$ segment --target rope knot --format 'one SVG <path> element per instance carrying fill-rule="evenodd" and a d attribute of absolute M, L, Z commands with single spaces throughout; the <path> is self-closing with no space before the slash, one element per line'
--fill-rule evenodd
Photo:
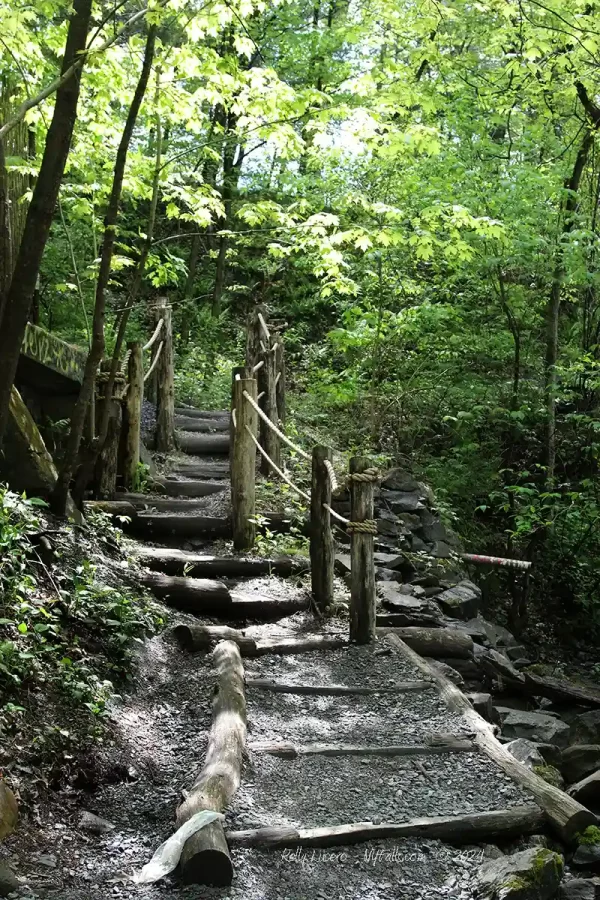
<path fill-rule="evenodd" d="M 369 534 L 377 536 L 378 532 L 377 524 L 375 520 L 365 520 L 363 521 L 349 521 L 346 527 L 347 533 L 351 535 L 355 533 Z"/>

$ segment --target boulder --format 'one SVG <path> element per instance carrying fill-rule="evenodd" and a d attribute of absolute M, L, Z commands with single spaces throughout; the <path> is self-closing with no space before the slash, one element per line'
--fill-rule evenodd
<path fill-rule="evenodd" d="M 561 749 L 554 744 L 543 742 L 536 742 L 537 748 L 544 759 L 547 765 L 552 766 L 560 771 L 561 769 Z"/>
<path fill-rule="evenodd" d="M 114 831 L 116 826 L 112 823 L 88 811 L 84 810 L 81 815 L 79 824 L 81 829 L 97 835 L 106 834 Z"/>
<path fill-rule="evenodd" d="M 432 545 L 428 544 L 415 534 L 410 535 L 410 541 L 411 551 L 415 553 L 422 552 L 428 553 L 431 549 Z"/>
<path fill-rule="evenodd" d="M 441 621 L 441 611 L 435 602 L 408 594 L 402 593 L 402 585 L 395 581 L 386 581 L 377 585 L 377 593 L 381 597 L 383 605 L 396 612 L 404 612 L 418 616 L 425 617 L 431 621 Z"/>
<path fill-rule="evenodd" d="M 568 792 L 574 799 L 594 812 L 600 812 L 600 771 L 596 771 L 570 787 Z"/>
<path fill-rule="evenodd" d="M 350 554 L 340 553 L 336 553 L 335 558 L 334 567 L 337 574 L 342 576 L 351 572 L 351 559 Z"/>
<path fill-rule="evenodd" d="M 482 692 L 476 692 L 474 693 L 468 693 L 467 698 L 477 713 L 483 717 L 487 721 L 493 723 L 494 721 L 494 714 L 491 694 Z"/>
<path fill-rule="evenodd" d="M 589 869 L 596 871 L 600 871 L 600 832 L 598 828 L 587 828 L 572 859 L 572 865 L 575 867 Z"/>
<path fill-rule="evenodd" d="M 4 861 L 0 861 L 0 897 L 3 898 L 8 897 L 15 892 L 19 890 L 20 886 L 20 882 L 9 867 Z"/>
<path fill-rule="evenodd" d="M 375 565 L 389 569 L 395 570 L 401 568 L 405 563 L 404 557 L 400 554 L 396 553 L 376 552 L 374 555 L 374 559 Z"/>
<path fill-rule="evenodd" d="M 478 607 L 481 597 L 481 591 L 472 582 L 464 580 L 458 583 L 456 586 L 442 592 L 437 599 L 445 613 L 452 617 L 467 620 L 471 619 L 477 615 Z"/>
<path fill-rule="evenodd" d="M 459 687 L 462 688 L 465 684 L 463 676 L 453 666 L 439 660 L 429 660 L 430 666 L 436 669 L 449 680 Z"/>
<path fill-rule="evenodd" d="M 451 557 L 452 553 L 451 547 L 444 541 L 435 541 L 429 554 L 434 558 L 439 559 L 447 559 Z M 413 538 L 413 550 L 414 548 L 414 536 Z"/>
<path fill-rule="evenodd" d="M 600 744 L 575 744 L 562 751 L 560 765 L 561 770 L 567 782 L 571 784 L 582 780 L 589 775 L 600 769 Z"/>
<path fill-rule="evenodd" d="M 421 517 L 421 522 L 419 530 L 419 534 L 425 541 L 430 542 L 443 541 L 448 543 L 448 534 L 447 530 L 442 522 L 428 511 L 423 511 L 424 514 Z"/>
<path fill-rule="evenodd" d="M 0 780 L 0 841 L 14 831 L 18 822 L 18 808 L 16 799 L 14 793 L 6 784 L 3 780 Z"/>
<path fill-rule="evenodd" d="M 516 759 L 532 770 L 537 766 L 543 766 L 545 761 L 534 742 L 524 738 L 518 738 L 505 745 L 505 749 Z"/>
<path fill-rule="evenodd" d="M 411 492 L 415 492 L 420 491 L 420 487 L 419 483 L 407 470 L 400 468 L 394 468 L 387 472 L 381 483 L 382 488 L 390 491 Z"/>
<path fill-rule="evenodd" d="M 420 528 L 421 524 L 421 520 L 418 514 L 411 513 L 400 513 L 398 517 L 403 526 L 407 529 L 411 531 L 416 531 Z"/>
<path fill-rule="evenodd" d="M 479 660 L 481 665 L 486 672 L 494 677 L 503 679 L 505 681 L 512 682 L 525 683 L 525 676 L 511 663 L 509 659 L 497 650 L 490 649 L 481 654 Z"/>
<path fill-rule="evenodd" d="M 600 744 L 600 709 L 596 709 L 579 715 L 575 717 L 572 723 L 571 730 L 572 743 L 585 744 Z"/>
<path fill-rule="evenodd" d="M 561 720 L 547 714 L 497 707 L 497 711 L 501 719 L 503 736 L 510 738 L 525 738 L 529 740 L 553 744 L 563 748 L 568 744 L 570 731 L 569 726 Z"/>
<path fill-rule="evenodd" d="M 559 900 L 595 900 L 596 896 L 596 885 L 592 879 L 572 879 L 562 883 L 559 892 Z"/>
<path fill-rule="evenodd" d="M 549 900 L 556 895 L 561 880 L 564 864 L 562 856 L 545 848 L 534 847 L 502 858 L 485 862 L 479 870 L 476 881 L 476 895 L 487 900 Z"/>
<path fill-rule="evenodd" d="M 564 780 L 559 769 L 551 765 L 543 764 L 534 767 L 535 774 L 553 786 L 561 790 L 563 790 L 565 786 Z"/>
<path fill-rule="evenodd" d="M 398 514 L 405 513 L 413 513 L 424 507 L 420 492 L 404 492 L 388 490 L 381 490 L 381 498 L 392 512 Z"/>
<path fill-rule="evenodd" d="M 378 532 L 380 534 L 396 537 L 400 533 L 402 533 L 402 527 L 396 514 L 388 510 L 378 510 L 377 526 Z"/>

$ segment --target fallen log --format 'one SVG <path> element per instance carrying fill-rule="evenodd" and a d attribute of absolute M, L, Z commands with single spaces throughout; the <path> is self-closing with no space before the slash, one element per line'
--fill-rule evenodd
<path fill-rule="evenodd" d="M 175 428 L 188 432 L 199 433 L 212 434 L 216 432 L 228 432 L 230 425 L 229 419 L 223 418 L 203 419 L 181 415 L 177 415 L 174 420 Z"/>
<path fill-rule="evenodd" d="M 400 612 L 398 613 L 378 613 L 376 616 L 376 627 L 381 628 L 390 627 L 394 628 L 411 627 L 418 627 L 433 628 L 440 627 L 439 617 L 426 613 L 416 612 L 414 613 Z"/>
<path fill-rule="evenodd" d="M 226 410 L 199 410 L 193 407 L 175 407 L 175 415 L 204 419 L 225 419 L 230 420 L 230 412 Z"/>
<path fill-rule="evenodd" d="M 475 743 L 491 759 L 517 784 L 531 793 L 562 840 L 568 844 L 574 841 L 577 834 L 596 822 L 595 815 L 564 792 L 545 781 L 513 757 L 495 737 L 493 726 L 482 718 L 473 708 L 464 694 L 449 679 L 403 641 L 396 632 L 388 633 L 386 638 L 395 647 L 426 676 L 433 678 L 444 700 L 450 709 L 463 714 L 467 724 L 475 733 Z"/>
<path fill-rule="evenodd" d="M 405 627 L 391 629 L 387 628 L 377 629 L 381 635 L 395 634 L 408 644 L 412 649 L 423 656 L 429 657 L 471 658 L 473 653 L 473 639 L 468 635 L 461 632 L 438 628 Z"/>
<path fill-rule="evenodd" d="M 150 536 L 199 537 L 205 536 L 220 537 L 229 537 L 231 533 L 231 523 L 229 518 L 214 516 L 166 514 L 143 512 L 137 514 L 128 527 L 128 531 L 139 535 Z"/>
<path fill-rule="evenodd" d="M 188 454 L 197 455 L 225 454 L 229 453 L 230 443 L 230 439 L 229 434 L 199 434 L 183 431 L 177 432 L 177 443 L 180 450 Z"/>
<path fill-rule="evenodd" d="M 221 812 L 229 805 L 240 784 L 242 761 L 246 740 L 246 703 L 244 689 L 244 670 L 237 644 L 231 641 L 223 641 L 216 646 L 213 656 L 217 677 L 216 691 L 213 700 L 213 720 L 203 769 L 186 798 L 178 808 L 176 818 L 178 828 L 203 809 Z M 231 884 L 233 877 L 233 867 L 222 823 L 216 822 L 204 828 L 187 840 L 180 860 L 180 869 L 185 883 L 208 884 L 223 886 Z"/>
<path fill-rule="evenodd" d="M 231 591 L 232 602 L 228 610 L 235 619 L 258 619 L 264 621 L 276 620 L 310 608 L 310 598 L 302 595 L 283 599 L 274 598 L 251 592 L 246 593 L 237 589 Z"/>
<path fill-rule="evenodd" d="M 364 686 L 328 685 L 293 684 L 278 682 L 268 679 L 247 679 L 246 684 L 247 688 L 276 692 L 312 696 L 371 695 L 385 693 L 397 694 L 424 691 L 432 688 L 433 684 L 429 681 L 422 681 L 400 682 L 394 685 L 386 685 L 375 687 Z"/>
<path fill-rule="evenodd" d="M 84 512 L 89 512 L 100 511 L 112 516 L 126 516 L 132 518 L 138 514 L 135 506 L 131 502 L 123 500 L 91 500 L 83 502 Z"/>
<path fill-rule="evenodd" d="M 457 736 L 453 738 L 449 737 L 444 741 L 407 745 L 360 746 L 347 744 L 339 744 L 333 745 L 316 743 L 304 745 L 295 745 L 285 742 L 257 742 L 250 744 L 248 749 L 254 752 L 263 753 L 285 759 L 295 759 L 303 756 L 320 755 L 329 757 L 348 756 L 364 756 L 403 757 L 439 755 L 461 752 L 473 752 L 475 748 L 473 741 L 469 739 Z"/>
<path fill-rule="evenodd" d="M 577 704 L 596 707 L 600 707 L 600 693 L 590 686 L 578 685 L 568 681 L 551 677 L 542 677 L 526 671 L 521 672 L 525 679 L 524 685 L 515 685 L 522 688 L 531 695 L 544 697 L 558 703 Z"/>
<path fill-rule="evenodd" d="M 274 574 L 283 577 L 288 577 L 294 573 L 306 570 L 309 566 L 309 560 L 302 558 L 292 558 L 286 557 L 271 559 L 220 557 L 183 551 L 176 549 L 148 547 L 142 546 L 136 552 L 137 558 L 147 567 L 172 575 L 181 575 L 186 574 L 192 577 L 222 577 L 235 578 Z M 185 504 L 190 501 L 180 501 Z"/>
<path fill-rule="evenodd" d="M 347 639 L 341 637 L 321 636 L 315 636 L 310 638 L 294 638 L 278 641 L 265 641 L 257 643 L 256 651 L 256 655 L 260 656 L 272 654 L 287 655 L 292 655 L 300 653 L 318 651 L 328 651 L 340 649 L 349 646 Z"/>
<path fill-rule="evenodd" d="M 130 493 L 118 494 L 119 502 L 126 502 L 133 506 L 135 511 L 143 511 L 176 512 L 196 510 L 206 507 L 210 501 L 202 498 L 192 499 L 181 499 L 170 497 L 155 497 L 144 494 Z"/>
<path fill-rule="evenodd" d="M 232 599 L 229 590 L 222 582 L 205 579 L 196 579 L 174 576 L 167 576 L 160 573 L 143 573 L 141 578 L 142 584 L 153 592 L 155 596 L 164 601 L 170 606 L 192 613 L 201 614 L 220 612 L 229 612 L 232 606 Z"/>
<path fill-rule="evenodd" d="M 471 844 L 501 839 L 515 838 L 538 831 L 544 826 L 544 815 L 536 805 L 457 816 L 420 818 L 397 824 L 391 823 L 374 824 L 369 822 L 318 828 L 298 829 L 286 826 L 229 832 L 227 838 L 229 843 L 236 846 L 269 848 L 288 847 L 327 847 L 352 844 L 385 838 L 399 838 L 419 837 L 425 839 L 435 839 L 456 844 Z"/>
<path fill-rule="evenodd" d="M 256 642 L 239 631 L 227 626 L 208 626 L 179 624 L 173 628 L 173 633 L 182 648 L 191 651 L 205 650 L 212 649 L 216 643 L 222 640 L 231 640 L 237 644 L 242 655 L 256 656 Z"/>
<path fill-rule="evenodd" d="M 177 478 L 161 477 L 154 477 L 152 484 L 169 496 L 202 497 L 211 495 L 223 491 L 226 486 L 222 483 L 215 483 L 214 481 L 192 480 L 181 480 Z"/>

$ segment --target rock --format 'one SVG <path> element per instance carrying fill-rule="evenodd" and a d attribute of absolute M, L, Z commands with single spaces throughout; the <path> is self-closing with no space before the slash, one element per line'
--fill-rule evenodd
<path fill-rule="evenodd" d="M 574 799 L 594 812 L 600 812 L 600 771 L 596 771 L 570 787 L 568 792 Z"/>
<path fill-rule="evenodd" d="M 596 870 L 600 870 L 600 832 L 598 828 L 593 829 L 595 840 L 592 839 L 588 842 L 585 837 L 590 830 L 589 827 L 584 834 L 584 838 L 579 844 L 572 859 L 572 865 L 576 867 Z M 598 831 L 598 835 L 594 834 Z"/>
<path fill-rule="evenodd" d="M 517 710 L 500 707 L 496 707 L 501 719 L 503 735 L 509 738 L 525 738 L 529 740 L 553 744 L 564 748 L 568 743 L 570 731 L 569 726 L 560 720 L 547 714 Z"/>
<path fill-rule="evenodd" d="M 405 560 L 401 554 L 395 553 L 376 552 L 374 556 L 375 565 L 383 567 L 387 569 L 396 570 L 404 566 Z M 411 591 L 406 590 L 406 594 Z"/>
<path fill-rule="evenodd" d="M 414 534 L 412 534 L 410 538 L 410 543 L 412 552 L 429 552 L 430 545 L 424 542 L 421 538 Z"/>
<path fill-rule="evenodd" d="M 452 553 L 450 546 L 446 542 L 442 541 L 436 541 L 433 546 L 430 555 L 438 559 L 447 559 L 451 557 Z"/>
<path fill-rule="evenodd" d="M 494 720 L 493 707 L 491 694 L 480 692 L 475 693 L 468 693 L 467 698 L 477 713 L 489 722 L 493 722 Z"/>
<path fill-rule="evenodd" d="M 563 790 L 565 786 L 564 780 L 559 769 L 551 765 L 544 764 L 535 766 L 534 769 L 535 774 L 553 786 Z"/>
<path fill-rule="evenodd" d="M 560 771 L 561 765 L 561 749 L 554 744 L 543 742 L 536 742 L 536 746 L 545 761 L 547 765 L 554 767 Z"/>
<path fill-rule="evenodd" d="M 18 808 L 16 799 L 14 793 L 6 784 L 3 780 L 0 780 L 0 841 L 14 831 L 18 822 Z"/>
<path fill-rule="evenodd" d="M 437 669 L 442 674 L 456 685 L 462 688 L 465 684 L 463 676 L 452 666 L 439 660 L 430 659 L 429 662 L 432 667 Z"/>
<path fill-rule="evenodd" d="M 600 744 L 575 744 L 562 751 L 560 764 L 559 766 L 567 782 L 572 784 L 580 781 L 600 768 Z"/>
<path fill-rule="evenodd" d="M 504 627 L 488 621 L 482 617 L 478 617 L 486 633 L 486 635 L 493 649 L 507 649 L 517 647 L 518 643 L 516 639 L 509 630 Z"/>
<path fill-rule="evenodd" d="M 377 593 L 382 599 L 382 604 L 393 611 L 404 612 L 417 616 L 426 616 L 429 621 L 441 621 L 441 611 L 435 602 L 408 594 L 401 593 L 403 585 L 396 581 L 387 581 L 377 585 Z"/>
<path fill-rule="evenodd" d="M 595 900 L 596 896 L 596 886 L 592 879 L 572 879 L 561 884 L 559 895 L 559 900 Z"/>
<path fill-rule="evenodd" d="M 448 533 L 442 522 L 437 518 L 430 514 L 430 520 L 428 521 L 423 518 L 421 520 L 421 526 L 419 530 L 419 534 L 425 541 L 430 542 L 443 541 L 448 543 Z"/>
<path fill-rule="evenodd" d="M 398 515 L 399 520 L 405 528 L 411 531 L 417 531 L 421 526 L 421 520 L 418 514 L 410 513 L 402 513 Z"/>
<path fill-rule="evenodd" d="M 383 567 L 377 567 L 375 570 L 375 576 L 377 581 L 389 582 L 390 581 L 397 581 L 398 576 L 398 572 L 394 570 Z"/>
<path fill-rule="evenodd" d="M 398 491 L 386 490 L 381 490 L 381 498 L 392 512 L 398 514 L 415 512 L 424 507 L 420 492 L 407 493 Z"/>
<path fill-rule="evenodd" d="M 518 738 L 505 745 L 505 749 L 516 759 L 532 770 L 537 766 L 543 766 L 545 761 L 534 742 L 524 738 Z"/>
<path fill-rule="evenodd" d="M 401 532 L 401 528 L 399 520 L 395 513 L 388 510 L 381 510 L 378 512 L 377 525 L 378 533 L 395 537 Z"/>
<path fill-rule="evenodd" d="M 12 893 L 18 890 L 20 886 L 20 882 L 9 867 L 5 862 L 0 861 L 0 897 L 7 897 Z"/>
<path fill-rule="evenodd" d="M 351 572 L 351 558 L 349 554 L 340 553 L 336 553 L 335 558 L 334 566 L 337 574 L 342 576 Z"/>
<path fill-rule="evenodd" d="M 480 663 L 486 672 L 492 676 L 509 682 L 525 683 L 525 676 L 511 663 L 509 659 L 497 650 L 490 649 L 480 656 Z"/>
<path fill-rule="evenodd" d="M 104 834 L 114 831 L 116 826 L 112 823 L 88 811 L 84 810 L 81 815 L 79 823 L 80 828 L 84 830 L 97 835 Z"/>
<path fill-rule="evenodd" d="M 414 478 L 408 471 L 400 468 L 395 468 L 388 471 L 381 483 L 381 487 L 389 491 L 412 492 L 420 491 L 419 483 Z"/>
<path fill-rule="evenodd" d="M 477 895 L 492 900 L 549 900 L 556 895 L 562 875 L 564 863 L 560 855 L 544 848 L 531 848 L 499 859 L 486 862 L 481 867 L 477 876 L 476 891 Z"/>
<path fill-rule="evenodd" d="M 454 587 L 444 591 L 437 599 L 445 613 L 450 616 L 464 620 L 469 620 L 477 615 L 478 607 L 481 596 L 481 592 L 475 585 L 468 581 L 462 581 Z"/>
<path fill-rule="evenodd" d="M 600 744 L 600 709 L 596 709 L 579 715 L 574 718 L 571 731 L 572 743 L 585 744 L 589 745 Z"/>

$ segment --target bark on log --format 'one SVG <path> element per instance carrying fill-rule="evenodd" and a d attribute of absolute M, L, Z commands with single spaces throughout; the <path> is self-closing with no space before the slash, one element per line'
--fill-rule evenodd
<path fill-rule="evenodd" d="M 172 467 L 170 474 L 195 480 L 223 480 L 229 478 L 229 464 L 225 461 L 197 460 L 193 460 L 176 462 Z"/>
<path fill-rule="evenodd" d="M 180 480 L 176 478 L 162 477 L 155 477 L 152 482 L 169 496 L 202 497 L 211 495 L 223 491 L 226 486 L 222 483 L 217 483 L 209 481 L 197 480 Z"/>
<path fill-rule="evenodd" d="M 332 607 L 334 597 L 334 565 L 335 553 L 330 514 L 326 507 L 331 505 L 332 489 L 326 462 L 332 462 L 333 454 L 329 447 L 321 445 L 313 447 L 312 460 L 311 507 L 310 524 L 311 583 L 313 596 L 318 609 L 322 612 Z"/>
<path fill-rule="evenodd" d="M 509 809 L 455 816 L 414 819 L 401 824 L 385 823 L 378 825 L 371 823 L 355 823 L 321 828 L 299 829 L 284 826 L 277 828 L 262 828 L 228 833 L 227 838 L 230 844 L 238 846 L 271 848 L 288 847 L 328 847 L 358 843 L 377 839 L 419 837 L 425 839 L 435 839 L 455 844 L 470 844 L 518 837 L 539 831 L 544 826 L 544 815 L 536 805 L 530 805 Z"/>
<path fill-rule="evenodd" d="M 395 694 L 419 692 L 430 689 L 434 685 L 429 681 L 422 681 L 400 682 L 394 685 L 384 685 L 380 687 L 338 685 L 339 684 L 326 685 L 294 684 L 278 682 L 268 679 L 247 679 L 246 684 L 247 688 L 283 693 L 312 696 L 335 696 L 356 695 Z"/>
<path fill-rule="evenodd" d="M 133 489 L 139 472 L 141 435 L 141 418 L 143 399 L 143 358 L 141 344 L 137 342 L 129 342 L 128 347 L 130 353 L 128 367 L 128 386 L 123 415 L 124 449 L 123 472 L 124 484 L 126 488 Z"/>
<path fill-rule="evenodd" d="M 405 745 L 362 746 L 347 744 L 337 744 L 333 745 L 316 743 L 304 745 L 296 745 L 286 742 L 257 742 L 249 745 L 249 750 L 258 753 L 264 753 L 284 759 L 294 759 L 305 756 L 317 755 L 330 757 L 347 756 L 362 756 L 405 757 L 442 755 L 450 753 L 473 752 L 475 748 L 474 741 L 456 736 L 452 739 L 448 738 L 445 742 Z"/>
<path fill-rule="evenodd" d="M 416 612 L 410 613 L 400 612 L 402 613 L 378 613 L 376 616 L 376 628 L 394 628 L 413 627 L 432 628 L 439 627 L 439 617 L 432 614 Z"/>
<path fill-rule="evenodd" d="M 110 402 L 111 409 L 106 439 L 97 460 L 94 473 L 95 495 L 97 499 L 112 499 L 116 491 L 118 468 L 118 459 L 121 427 L 122 421 L 122 405 L 120 400 L 112 398 Z M 102 407 L 107 402 L 103 398 Z"/>
<path fill-rule="evenodd" d="M 175 513 L 183 510 L 187 511 L 198 510 L 205 507 L 209 504 L 210 500 L 201 498 L 195 499 L 181 499 L 166 497 L 155 497 L 145 494 L 129 493 L 126 492 L 117 494 L 116 500 L 129 503 L 138 511 L 152 511 L 171 512 Z"/>
<path fill-rule="evenodd" d="M 173 633 L 182 648 L 191 651 L 207 650 L 213 648 L 219 641 L 228 640 L 235 642 L 238 646 L 242 655 L 252 656 L 256 655 L 256 642 L 251 638 L 245 636 L 241 631 L 225 626 L 208 626 L 179 624 L 173 628 Z"/>
<path fill-rule="evenodd" d="M 595 815 L 561 790 L 545 781 L 513 757 L 495 737 L 493 727 L 474 710 L 465 695 L 444 675 L 413 650 L 395 633 L 389 633 L 387 639 L 397 648 L 422 672 L 435 681 L 442 697 L 450 709 L 463 714 L 468 725 L 475 733 L 475 740 L 480 749 L 502 769 L 516 783 L 531 793 L 562 840 L 568 844 L 572 842 L 577 834 L 596 822 Z"/>
<path fill-rule="evenodd" d="M 186 453 L 194 455 L 228 454 L 230 446 L 230 438 L 228 433 L 220 434 L 199 434 L 183 431 L 179 431 L 177 437 L 177 442 L 180 450 Z"/>
<path fill-rule="evenodd" d="M 231 591 L 232 601 L 230 609 L 231 613 L 235 618 L 244 619 L 250 618 L 265 621 L 273 621 L 279 618 L 291 615 L 297 612 L 309 609 L 310 605 L 309 598 L 305 596 L 300 596 L 283 599 L 274 598 L 251 592 L 245 593 L 237 588 Z"/>
<path fill-rule="evenodd" d="M 229 422 L 226 418 L 220 419 L 201 419 L 182 415 L 176 416 L 174 422 L 175 428 L 188 432 L 206 434 L 212 434 L 216 432 L 223 432 L 228 433 L 229 429 Z"/>
<path fill-rule="evenodd" d="M 557 703 L 578 704 L 596 707 L 600 707 L 600 692 L 596 691 L 591 687 L 576 684 L 551 677 L 543 677 L 524 671 L 525 681 L 524 685 L 517 684 L 516 687 L 523 689 L 532 696 L 542 696 Z"/>
<path fill-rule="evenodd" d="M 196 579 L 168 576 L 157 573 L 144 573 L 141 578 L 142 584 L 153 592 L 155 596 L 165 601 L 169 605 L 193 613 L 204 614 L 210 612 L 229 612 L 232 604 L 230 592 L 222 582 L 205 579 Z"/>
<path fill-rule="evenodd" d="M 353 530 L 351 534 L 350 613 L 350 639 L 360 644 L 366 644 L 375 640 L 376 597 L 374 560 L 373 556 L 374 544 L 374 535 Z M 351 521 L 359 523 L 374 520 L 374 481 L 351 480 Z M 350 473 L 359 477 L 372 468 L 372 462 L 366 457 L 353 457 L 350 461 Z"/>
<path fill-rule="evenodd" d="M 308 560 L 301 558 L 288 558 L 284 557 L 275 559 L 219 557 L 159 547 L 141 546 L 135 550 L 137 558 L 150 569 L 170 575 L 183 575 L 184 573 L 190 577 L 225 577 L 230 578 L 247 577 L 274 574 L 284 578 L 309 568 Z M 190 503 L 184 499 L 181 503 Z"/>
<path fill-rule="evenodd" d="M 403 627 L 405 628 L 382 628 L 377 630 L 379 634 L 395 634 L 408 644 L 408 646 L 423 656 L 439 658 L 441 657 L 471 659 L 473 654 L 473 639 L 468 635 L 461 632 L 439 628 Z"/>
<path fill-rule="evenodd" d="M 340 649 L 347 647 L 348 643 L 347 639 L 341 637 L 323 636 L 315 636 L 311 638 L 294 638 L 278 641 L 265 641 L 257 643 L 256 654 L 258 656 L 273 654 L 284 655 L 292 655 L 305 652 L 324 651 L 328 651 Z"/>
<path fill-rule="evenodd" d="M 171 451 L 175 445 L 174 418 L 174 371 L 173 352 L 171 307 L 163 299 L 156 308 L 155 313 L 157 323 L 162 317 L 163 325 L 160 339 L 163 344 L 156 368 L 156 385 L 157 389 L 156 416 L 156 450 L 165 453 Z"/>
<path fill-rule="evenodd" d="M 92 512 L 98 510 L 112 516 L 125 516 L 133 518 L 137 515 L 137 511 L 134 505 L 128 501 L 118 500 L 93 500 L 91 501 L 85 501 L 83 505 L 84 512 L 88 511 Z"/>
<path fill-rule="evenodd" d="M 233 641 L 223 641 L 217 645 L 213 654 L 217 677 L 217 685 L 213 703 L 213 719 L 204 766 L 192 789 L 177 811 L 177 827 L 181 826 L 199 811 L 210 810 L 221 812 L 229 805 L 240 784 L 243 753 L 246 741 L 246 703 L 244 689 L 244 671 L 238 646 Z M 229 885 L 233 878 L 233 868 L 222 824 L 215 822 L 196 833 L 185 844 L 179 865 L 185 883 Z"/>

